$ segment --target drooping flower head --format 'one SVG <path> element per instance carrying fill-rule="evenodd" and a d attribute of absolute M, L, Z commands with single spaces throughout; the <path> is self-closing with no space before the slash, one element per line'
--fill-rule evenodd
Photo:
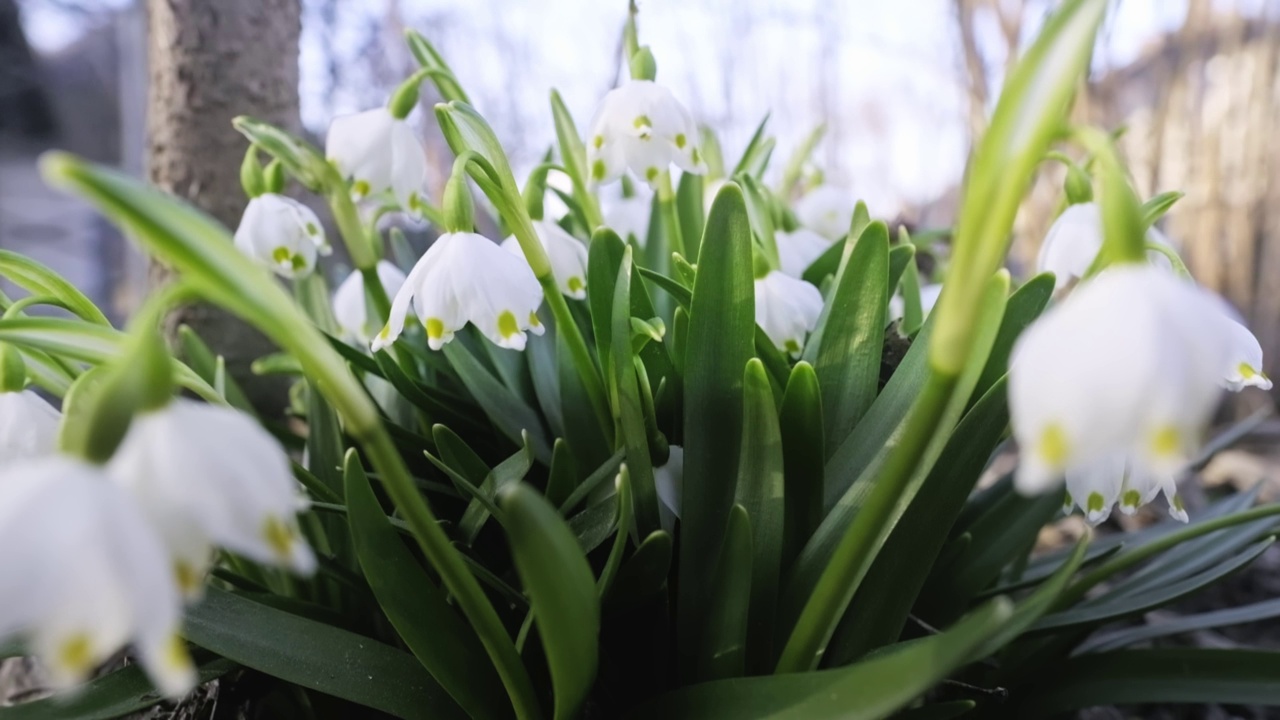
<path fill-rule="evenodd" d="M 1218 400 L 1222 370 L 1228 359 L 1222 300 L 1190 283 L 1150 265 L 1111 268 L 1077 289 L 1025 331 L 1015 347 L 1009 383 L 1011 422 L 1022 453 L 1015 483 L 1022 492 L 1043 492 L 1074 472 L 1092 472 L 1095 485 L 1112 489 L 1098 491 L 1102 501 L 1113 500 L 1124 488 L 1110 480 L 1096 480 L 1099 464 L 1119 460 L 1145 479 L 1138 495 L 1149 496 L 1152 483 L 1171 483 L 1196 448 L 1202 430 Z M 1087 510 L 1096 503 L 1087 495 L 1082 501 Z"/>
<path fill-rule="evenodd" d="M 585 244 L 570 234 L 557 224 L 549 221 L 533 221 L 535 232 L 547 254 L 554 276 L 562 294 L 573 299 L 584 299 L 586 295 L 587 249 Z M 502 248 L 523 259 L 525 258 L 522 248 L 515 236 L 510 236 L 502 244 Z"/>
<path fill-rule="evenodd" d="M 326 139 L 326 156 L 351 183 L 352 196 L 357 201 L 390 190 L 403 211 L 415 217 L 421 217 L 422 188 L 425 182 L 426 166 L 425 152 L 415 133 L 405 120 L 395 118 L 388 108 L 380 107 L 362 112 L 338 117 L 333 120 Z"/>
<path fill-rule="evenodd" d="M 328 255 L 331 251 L 322 225 L 313 211 L 302 203 L 278 194 L 266 193 L 250 199 L 234 236 L 235 245 L 244 254 L 271 268 L 277 274 L 286 278 L 304 277 L 314 270 L 318 255 Z"/>
<path fill-rule="evenodd" d="M 781 271 L 791 277 L 800 278 L 813 262 L 831 247 L 833 241 L 825 236 L 807 228 L 801 227 L 792 232 L 777 231 L 775 235 Z"/>
<path fill-rule="evenodd" d="M 375 352 L 393 343 L 403 330 L 405 316 L 412 305 L 426 329 L 429 346 L 437 351 L 469 322 L 499 347 L 524 350 L 527 331 L 540 335 L 546 330 L 535 314 L 543 299 L 541 287 L 526 262 L 480 235 L 464 232 L 442 234 L 412 269 L 404 285 L 394 298 L 388 323 L 372 342 Z"/>
<path fill-rule="evenodd" d="M 798 356 L 803 348 L 806 335 L 815 328 L 823 306 L 822 294 L 811 284 L 775 270 L 754 281 L 756 322 L 778 349 L 792 356 Z"/>
<path fill-rule="evenodd" d="M 591 132 L 586 141 L 588 170 L 591 181 L 598 184 L 617 180 L 628 169 L 652 185 L 673 163 L 686 172 L 697 174 L 705 173 L 706 167 L 698 147 L 698 131 L 691 115 L 667 88 L 652 81 L 632 79 L 606 94 L 591 125 Z"/>
<path fill-rule="evenodd" d="M 0 470 L 23 460 L 50 454 L 56 448 L 61 418 L 61 414 L 32 390 L 23 390 L 10 392 L 0 392 Z"/>
<path fill-rule="evenodd" d="M 128 643 L 133 644 L 150 679 L 168 697 L 179 697 L 194 685 L 195 671 L 179 636 L 181 602 L 163 541 L 129 495 L 107 479 L 101 468 L 58 454 L 14 463 L 0 471 L 0 542 L 6 551 L 0 554 L 0 637 L 23 636 L 57 688 L 65 688 L 87 679 L 93 670 Z"/>
<path fill-rule="evenodd" d="M 339 286 L 335 292 L 332 301 L 334 316 L 339 326 L 347 337 L 366 343 L 370 341 L 379 327 L 386 322 L 384 318 L 375 323 L 371 323 L 366 301 L 363 276 L 360 271 L 353 271 Z M 377 263 L 376 270 L 382 285 L 388 297 L 394 297 L 399 291 L 406 279 L 405 274 L 390 262 L 383 260 Z"/>
<path fill-rule="evenodd" d="M 811 189 L 795 203 L 794 210 L 801 225 L 833 241 L 838 240 L 846 235 L 849 231 L 856 205 L 853 195 L 837 187 L 823 184 Z"/>
<path fill-rule="evenodd" d="M 1037 259 L 1037 271 L 1055 273 L 1055 290 L 1060 290 L 1072 282 L 1085 276 L 1103 247 L 1103 226 L 1100 208 L 1095 202 L 1073 204 L 1064 210 L 1051 226 L 1041 246 Z M 1147 252 L 1149 262 L 1167 271 L 1172 271 L 1172 266 L 1167 258 L 1158 251 L 1151 250 Z M 1173 249 L 1166 237 L 1156 229 L 1150 229 L 1147 236 L 1147 241 Z"/>
<path fill-rule="evenodd" d="M 258 562 L 285 567 L 303 575 L 312 573 L 316 558 L 300 534 L 295 514 L 306 506 L 282 448 L 263 428 L 246 415 L 229 408 L 178 398 L 161 408 L 138 414 L 108 466 L 108 475 L 131 492 L 169 549 L 174 578 L 186 597 L 198 597 L 215 547 L 221 547 Z"/>

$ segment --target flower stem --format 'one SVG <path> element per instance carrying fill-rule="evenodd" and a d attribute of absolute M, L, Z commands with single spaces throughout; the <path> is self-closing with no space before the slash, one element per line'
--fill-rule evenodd
<path fill-rule="evenodd" d="M 681 226 L 676 205 L 676 198 L 671 179 L 670 171 L 663 171 L 660 175 L 657 187 L 660 213 L 663 221 L 663 225 L 668 241 L 669 251 L 679 253 L 684 257 L 685 251 Z"/>

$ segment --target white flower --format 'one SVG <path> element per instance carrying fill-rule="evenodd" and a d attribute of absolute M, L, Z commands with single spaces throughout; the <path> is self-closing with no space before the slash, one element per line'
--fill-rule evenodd
<path fill-rule="evenodd" d="M 1182 522 L 1187 522 L 1189 518 L 1176 489 L 1175 479 L 1170 476 L 1161 476 L 1144 471 L 1140 463 L 1131 460 L 1122 454 L 1115 454 L 1084 465 L 1071 468 L 1065 472 L 1066 493 L 1063 509 L 1068 512 L 1074 507 L 1079 507 L 1091 525 L 1098 525 L 1109 517 L 1113 507 L 1118 502 L 1122 513 L 1132 515 L 1143 505 L 1151 501 L 1163 491 L 1167 502 L 1170 516 Z"/>
<path fill-rule="evenodd" d="M 932 283 L 920 288 L 921 309 L 923 317 L 928 317 L 940 296 L 942 289 L 942 284 Z M 895 294 L 889 301 L 889 318 L 890 322 L 902 319 L 904 314 L 904 302 L 901 296 Z"/>
<path fill-rule="evenodd" d="M 1043 492 L 1056 484 L 1065 473 L 1091 469 L 1111 458 L 1122 457 L 1152 482 L 1167 483 L 1183 468 L 1219 398 L 1219 387 L 1227 360 L 1227 340 L 1222 322 L 1223 304 L 1216 296 L 1151 265 L 1112 268 L 1080 287 L 1028 328 L 1015 346 L 1009 381 L 1010 422 L 1022 452 L 1015 485 L 1024 493 Z"/>
<path fill-rule="evenodd" d="M 401 334 L 411 301 L 426 330 L 430 347 L 436 351 L 451 339 L 468 321 L 499 347 L 523 350 L 526 343 L 525 330 L 541 335 L 545 330 L 535 314 L 543 298 L 541 287 L 526 262 L 479 235 L 471 233 L 448 233 L 439 237 L 412 269 L 404 285 L 394 298 L 388 323 L 372 342 L 374 352 L 390 345 Z"/>
<path fill-rule="evenodd" d="M 0 637 L 24 636 L 31 651 L 40 658 L 56 687 L 64 688 L 86 679 L 97 666 L 132 641 L 148 676 L 166 696 L 179 697 L 194 685 L 195 672 L 179 636 L 181 602 L 161 539 L 130 496 L 108 480 L 102 469 L 65 456 L 56 454 L 17 463 L 0 471 L 0 577 Z"/>
<path fill-rule="evenodd" d="M 1270 390 L 1274 384 L 1262 370 L 1263 364 L 1263 353 L 1257 338 L 1242 324 L 1228 316 L 1223 317 L 1229 344 L 1229 360 L 1224 379 L 1225 386 L 1230 390 L 1239 391 L 1248 386 L 1258 387 L 1263 390 Z"/>
<path fill-rule="evenodd" d="M 1095 202 L 1073 204 L 1063 211 L 1051 226 L 1041 246 L 1037 260 L 1037 272 L 1053 272 L 1055 276 L 1055 290 L 1060 290 L 1071 282 L 1084 277 L 1096 258 L 1103 245 L 1103 226 L 1100 208 Z M 1170 272 L 1172 267 L 1168 259 L 1158 251 L 1148 250 L 1148 261 Z M 1154 228 L 1148 231 L 1147 241 L 1172 248 L 1166 237 Z"/>
<path fill-rule="evenodd" d="M 756 322 L 778 349 L 793 356 L 799 355 L 803 348 L 806 334 L 814 329 L 823 307 L 823 300 L 820 292 L 812 284 L 789 276 L 779 271 L 771 271 L 764 277 L 754 281 Z"/>
<path fill-rule="evenodd" d="M 776 243 L 782 272 L 790 276 L 800 278 L 811 264 L 832 246 L 833 241 L 815 231 L 801 227 L 792 232 L 780 231 L 775 232 Z"/>
<path fill-rule="evenodd" d="M 358 270 L 352 272 L 339 286 L 333 296 L 332 303 L 334 316 L 339 326 L 347 336 L 365 343 L 369 342 L 376 331 L 370 327 L 370 317 L 367 307 L 362 273 Z M 392 263 L 382 260 L 377 263 L 376 270 L 382 285 L 389 298 L 396 296 L 406 279 L 405 274 Z M 380 320 L 373 328 L 380 327 L 384 322 Z"/>
<path fill-rule="evenodd" d="M 651 198 L 638 196 L 627 198 L 621 198 L 605 205 L 603 212 L 605 225 L 614 230 L 624 241 L 631 240 L 642 249 L 647 241 L 651 210 Z"/>
<path fill-rule="evenodd" d="M 108 474 L 134 496 L 170 551 L 172 574 L 186 598 L 199 597 L 214 547 L 221 547 L 261 563 L 278 565 L 306 575 L 315 569 L 315 557 L 299 531 L 295 515 L 304 505 L 286 455 L 274 439 L 251 418 L 232 409 L 179 398 L 162 408 L 137 415 L 108 467 Z"/>
<path fill-rule="evenodd" d="M 591 133 L 587 140 L 587 159 L 591 182 L 598 184 L 618 179 L 628 169 L 652 184 L 673 163 L 686 172 L 702 174 L 706 169 L 698 148 L 698 131 L 692 117 L 667 88 L 648 80 L 630 80 L 606 94 L 591 125 Z"/>
<path fill-rule="evenodd" d="M 851 194 L 832 185 L 820 185 L 809 191 L 796 202 L 793 209 L 801 225 L 808 228 L 833 241 L 838 240 L 848 234 L 856 206 L 856 202 Z"/>
<path fill-rule="evenodd" d="M 553 273 L 562 294 L 574 299 L 582 299 L 586 298 L 587 246 L 557 224 L 549 221 L 534 221 L 535 232 L 548 256 Z M 503 248 L 523 259 L 524 255 L 518 240 L 512 235 L 501 244 Z"/>
<path fill-rule="evenodd" d="M 61 414 L 37 394 L 28 390 L 0 393 L 0 468 L 5 468 L 20 460 L 49 454 L 56 448 L 61 418 Z"/>
<path fill-rule="evenodd" d="M 674 532 L 674 521 L 681 517 L 684 452 L 681 446 L 671 445 L 669 449 L 668 461 L 663 465 L 652 469 L 659 502 L 659 513 L 662 526 L 669 532 Z"/>
<path fill-rule="evenodd" d="M 241 252 L 267 266 L 284 278 L 305 277 L 313 271 L 318 255 L 328 255 L 331 251 L 322 225 L 313 211 L 298 201 L 272 192 L 250 199 L 234 236 L 235 245 Z"/>
<path fill-rule="evenodd" d="M 420 218 L 421 191 L 425 180 L 426 168 L 425 152 L 415 133 L 404 120 L 396 119 L 387 108 L 381 107 L 358 113 L 341 116 L 334 119 L 329 129 L 326 141 L 326 156 L 337 168 L 343 177 L 352 180 L 352 194 L 356 201 L 391 189 L 402 211 Z"/>

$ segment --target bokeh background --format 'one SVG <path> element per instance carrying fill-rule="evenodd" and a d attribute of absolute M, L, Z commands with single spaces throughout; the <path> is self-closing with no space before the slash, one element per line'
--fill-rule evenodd
<path fill-rule="evenodd" d="M 242 200 L 228 190 L 181 175 L 183 163 L 222 163 L 233 172 L 239 161 L 224 123 L 237 100 L 204 92 L 204 86 L 238 83 L 251 90 L 244 105 L 269 103 L 275 116 L 321 139 L 331 116 L 375 106 L 414 66 L 400 38 L 405 27 L 417 28 L 438 45 L 509 149 L 518 169 L 532 167 L 553 140 L 547 93 L 558 88 L 581 126 L 588 121 L 598 98 L 625 72 L 619 37 L 627 9 L 624 0 L 218 0 L 0 0 L 0 247 L 22 250 L 53 264 L 122 317 L 146 290 L 146 269 L 104 221 L 41 186 L 32 163 L 45 147 L 64 147 L 161 182 L 233 223 Z M 1052 3 L 1039 0 L 699 0 L 641 0 L 638 27 L 658 59 L 659 75 L 702 121 L 718 129 L 728 157 L 733 159 L 766 113 L 782 160 L 819 122 L 828 128 L 813 162 L 827 179 L 868 202 L 873 214 L 931 228 L 951 223 L 969 148 L 998 92 L 1008 62 L 1041 24 Z M 1199 279 L 1223 293 L 1240 309 L 1262 340 L 1273 374 L 1280 364 L 1280 0 L 1117 0 L 1102 35 L 1078 113 L 1109 127 L 1127 127 L 1122 144 L 1143 195 L 1176 188 L 1188 193 L 1164 223 Z M 268 47 L 212 47 L 226 56 L 221 70 L 162 94 L 162 102 L 188 102 L 184 127 L 195 127 L 207 115 L 208 154 L 187 159 L 153 125 L 167 121 L 156 97 L 155 57 L 171 63 L 171 45 L 200 48 L 200 37 L 157 36 L 155 14 L 190 16 L 184 33 L 216 32 L 249 5 L 279 40 Z M 1011 265 L 1026 271 L 1060 199 L 1060 174 L 1047 167 L 1019 219 Z M 448 149 L 423 125 L 436 197 L 448 171 Z"/>

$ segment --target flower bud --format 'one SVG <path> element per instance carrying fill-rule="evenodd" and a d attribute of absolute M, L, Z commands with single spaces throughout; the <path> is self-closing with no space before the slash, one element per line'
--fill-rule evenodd
<path fill-rule="evenodd" d="M 654 80 L 656 76 L 656 62 L 648 46 L 643 46 L 630 57 L 630 70 L 632 79 L 639 80 Z"/>
<path fill-rule="evenodd" d="M 245 195 L 251 199 L 261 195 L 264 191 L 263 169 L 258 158 L 258 150 L 256 146 L 250 145 L 240 166 L 240 181 Z"/>

